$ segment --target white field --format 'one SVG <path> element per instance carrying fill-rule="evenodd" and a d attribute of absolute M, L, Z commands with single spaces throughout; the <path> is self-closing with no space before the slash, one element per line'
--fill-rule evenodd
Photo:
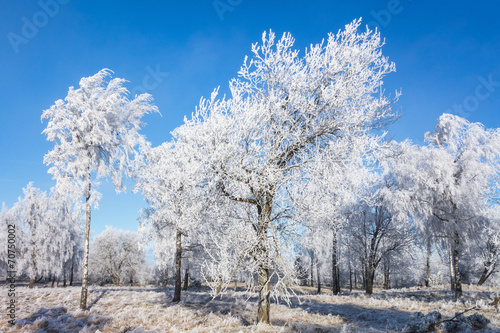
<path fill-rule="evenodd" d="M 272 325 L 254 325 L 256 316 L 256 294 L 244 291 L 228 291 L 225 296 L 214 299 L 204 290 L 183 292 L 181 303 L 171 304 L 172 289 L 161 289 L 153 287 L 103 287 L 91 286 L 88 304 L 91 310 L 85 311 L 79 310 L 80 287 L 36 287 L 31 290 L 26 287 L 17 287 L 17 321 L 15 327 L 8 324 L 4 309 L 0 321 L 0 332 L 132 332 L 136 333 L 153 332 L 392 332 L 403 331 L 415 312 L 429 313 L 437 310 L 450 319 L 454 314 L 475 306 L 479 308 L 466 314 L 480 313 L 491 321 L 488 332 L 500 332 L 500 314 L 496 308 L 490 305 L 492 298 L 500 292 L 498 288 L 464 286 L 464 298 L 455 302 L 446 288 L 414 288 L 383 291 L 377 289 L 372 297 L 367 297 L 361 292 L 335 296 L 327 293 L 302 295 L 299 299 L 293 299 L 292 305 L 272 303 L 271 311 Z M 2 287 L 1 299 L 2 309 L 8 303 L 6 288 Z M 313 292 L 312 288 L 301 291 Z"/>

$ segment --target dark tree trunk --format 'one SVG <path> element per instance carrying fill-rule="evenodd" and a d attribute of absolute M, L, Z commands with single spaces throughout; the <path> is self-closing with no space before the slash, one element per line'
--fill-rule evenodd
<path fill-rule="evenodd" d="M 184 278 L 183 290 L 186 291 L 188 290 L 189 282 L 189 267 L 186 267 L 185 271 Z"/>
<path fill-rule="evenodd" d="M 496 245 L 492 242 L 488 240 L 487 245 L 488 257 L 483 263 L 484 268 L 480 278 L 477 284 L 480 286 L 486 282 L 486 281 L 491 275 L 497 271 L 498 255 L 498 249 Z"/>
<path fill-rule="evenodd" d="M 351 293 L 353 289 L 353 278 L 352 265 L 350 260 L 350 258 L 348 262 L 349 274 L 349 289 Z"/>
<path fill-rule="evenodd" d="M 371 251 L 371 253 L 369 257 L 366 269 L 366 279 L 365 284 L 366 282 L 366 286 L 365 288 L 366 294 L 371 295 L 373 292 L 375 273 L 376 266 L 375 262 L 374 251 Z"/>
<path fill-rule="evenodd" d="M 375 273 L 375 259 L 374 254 L 375 238 L 372 238 L 370 255 L 366 266 L 365 281 L 365 290 L 366 294 L 371 295 L 373 292 L 373 288 Z"/>
<path fill-rule="evenodd" d="M 460 240 L 459 235 L 457 230 L 455 230 L 454 235 L 454 239 L 453 260 L 453 265 L 455 280 L 455 297 L 461 297 L 463 293 L 462 290 L 462 285 L 461 274 L 459 264 L 459 252 Z"/>
<path fill-rule="evenodd" d="M 64 265 L 63 270 L 63 287 L 66 287 L 67 286 L 66 273 L 66 265 Z"/>
<path fill-rule="evenodd" d="M 374 273 L 371 267 L 368 267 L 367 271 L 366 284 L 365 290 L 366 294 L 370 295 L 374 292 L 373 291 Z"/>
<path fill-rule="evenodd" d="M 430 281 L 429 283 L 430 275 L 430 266 L 431 246 L 431 237 L 429 236 L 427 236 L 426 252 L 426 263 L 425 282 L 425 286 L 428 287 L 430 286 Z"/>
<path fill-rule="evenodd" d="M 88 179 L 88 193 L 86 196 L 86 225 L 84 239 L 83 267 L 82 270 L 82 284 L 80 304 L 80 310 L 87 310 L 88 281 L 88 270 L 89 248 L 89 237 L 90 233 L 91 213 L 91 206 L 90 202 L 91 194 L 90 196 L 91 191 L 90 174 L 89 172 Z"/>
<path fill-rule="evenodd" d="M 175 265 L 175 282 L 173 302 L 179 302 L 181 298 L 181 274 L 182 252 L 182 246 L 181 239 L 182 235 L 180 231 L 177 231 L 176 238 L 176 242 Z"/>
<path fill-rule="evenodd" d="M 320 271 L 320 267 L 319 263 L 318 256 L 316 256 L 316 262 L 317 280 L 317 293 L 320 294 L 321 292 L 321 284 Z"/>
<path fill-rule="evenodd" d="M 338 249 L 337 236 L 337 232 L 334 228 L 333 233 L 332 255 L 332 291 L 334 295 L 338 295 L 340 291 L 340 283 L 339 279 L 340 275 L 338 261 Z"/>
<path fill-rule="evenodd" d="M 310 253 L 311 264 L 310 265 L 310 286 L 313 287 L 314 287 L 314 250 L 311 250 Z"/>
<path fill-rule="evenodd" d="M 483 285 L 486 281 L 492 274 L 495 271 L 492 269 L 489 270 L 489 269 L 485 267 L 481 276 L 477 284 L 479 286 Z"/>
<path fill-rule="evenodd" d="M 34 285 L 35 279 L 36 278 L 31 277 L 29 283 L 29 289 L 32 289 Z"/>
<path fill-rule="evenodd" d="M 75 253 L 73 253 L 71 265 L 70 277 L 70 281 L 69 285 L 71 286 L 73 285 L 74 271 L 74 265 L 75 257 Z"/>
<path fill-rule="evenodd" d="M 385 289 L 389 289 L 391 288 L 390 273 L 390 263 L 389 258 L 385 258 L 384 261 L 384 277 L 383 288 Z"/>

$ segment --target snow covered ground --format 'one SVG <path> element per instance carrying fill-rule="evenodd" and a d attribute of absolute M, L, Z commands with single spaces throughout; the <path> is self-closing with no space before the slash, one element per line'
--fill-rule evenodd
<path fill-rule="evenodd" d="M 8 325 L 5 314 L 0 319 L 0 332 L 132 332 L 136 333 L 153 332 L 387 332 L 408 331 L 408 325 L 415 317 L 415 312 L 429 313 L 437 310 L 446 318 L 451 318 L 456 314 L 474 306 L 478 309 L 465 313 L 466 317 L 477 312 L 491 321 L 487 329 L 481 332 L 500 332 L 500 314 L 497 309 L 489 304 L 500 289 L 484 287 L 465 287 L 464 298 L 455 302 L 447 289 L 410 288 L 384 291 L 378 289 L 371 298 L 359 292 L 336 296 L 326 293 L 320 295 L 306 294 L 293 300 L 291 305 L 273 304 L 271 308 L 272 326 L 254 325 L 256 314 L 256 294 L 244 291 L 228 291 L 225 296 L 212 299 L 206 290 L 183 292 L 183 300 L 178 304 L 171 303 L 172 291 L 153 287 L 100 287 L 94 286 L 90 288 L 89 303 L 90 310 L 85 312 L 78 309 L 80 292 L 80 287 L 53 288 L 41 287 L 30 290 L 26 287 L 17 287 L 17 321 L 15 326 Z M 7 304 L 6 290 L 2 287 L 1 304 Z M 313 288 L 302 291 L 312 292 Z"/>

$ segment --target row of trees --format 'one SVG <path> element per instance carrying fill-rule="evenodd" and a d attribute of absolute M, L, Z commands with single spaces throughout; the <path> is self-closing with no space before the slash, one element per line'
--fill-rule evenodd
<path fill-rule="evenodd" d="M 500 131 L 486 129 L 480 123 L 471 123 L 457 116 L 445 114 L 438 119 L 435 130 L 426 134 L 427 145 L 422 147 L 406 142 L 388 144 L 372 172 L 352 193 L 358 193 L 356 201 L 347 204 L 338 216 L 329 214 L 329 218 L 336 218 L 339 222 L 331 237 L 323 237 L 331 228 L 320 217 L 320 223 L 308 230 L 307 238 L 303 243 L 305 258 L 301 258 L 302 263 L 312 263 L 314 253 L 322 254 L 323 258 L 333 256 L 331 262 L 323 260 L 317 265 L 334 269 L 331 275 L 317 274 L 317 278 L 333 279 L 334 293 L 339 290 L 334 285 L 338 275 L 338 266 L 342 267 L 344 279 L 352 289 L 352 279 L 359 277 L 367 293 L 371 294 L 376 271 L 379 267 L 383 287 L 390 287 L 390 275 L 397 276 L 399 285 L 414 285 L 421 282 L 427 286 L 431 283 L 431 268 L 437 275 L 447 265 L 451 288 L 458 298 L 462 293 L 462 281 L 481 285 L 499 271 L 500 210 L 498 205 L 499 193 Z M 320 208 L 314 197 L 311 206 Z M 337 263 L 338 253 L 342 253 L 342 261 Z"/>
<path fill-rule="evenodd" d="M 0 214 L 0 220 L 3 230 L 7 230 L 8 224 L 15 227 L 15 248 L 16 254 L 13 258 L 15 263 L 14 269 L 19 276 L 26 275 L 29 279 L 29 287 L 32 288 L 35 283 L 43 278 L 47 279 L 53 283 L 62 281 L 65 287 L 69 279 L 69 285 L 73 284 L 74 276 L 79 270 L 81 259 L 81 241 L 82 237 L 79 224 L 80 218 L 72 209 L 73 204 L 53 191 L 48 195 L 30 183 L 23 189 L 24 195 L 9 209 L 4 205 Z M 3 268 L 7 266 L 7 258 L 12 258 L 7 255 L 7 232 L 2 232 L 3 244 L 6 244 L 1 248 Z"/>
<path fill-rule="evenodd" d="M 377 270 L 382 265 L 387 287 L 393 274 L 408 262 L 403 255 L 414 256 L 421 245 L 426 251 L 430 268 L 432 250 L 448 251 L 453 290 L 460 297 L 464 258 L 483 258 L 484 281 L 497 269 L 498 237 L 499 132 L 451 115 L 440 116 L 435 130 L 426 135 L 428 146 L 419 147 L 407 142 L 387 142 L 383 129 L 398 117 L 391 109 L 400 95 L 386 96 L 382 88 L 384 76 L 394 71 L 396 66 L 381 54 L 382 43 L 379 33 L 368 30 L 358 33 L 361 22 L 356 20 L 320 44 L 311 45 L 302 56 L 293 48 L 294 40 L 289 33 L 277 41 L 274 33 L 264 34 L 261 43 L 252 45 L 252 58 L 245 60 L 237 78 L 230 81 L 230 96 L 219 97 L 216 89 L 210 99 L 202 99 L 192 118 L 172 132 L 173 139 L 153 149 L 139 131 L 143 114 L 157 111 L 149 95 L 143 93 L 130 101 L 122 79 L 107 80 L 111 71 L 105 70 L 80 81 L 80 88 L 70 90 L 66 99 L 57 101 L 41 118 L 50 120 L 44 133 L 56 146 L 44 157 L 57 183 L 54 191 L 79 207 L 85 207 L 86 219 L 84 242 L 81 308 L 86 309 L 91 205 L 99 202 L 98 179 L 111 177 L 118 190 L 123 190 L 122 178 L 127 175 L 136 181 L 135 189 L 143 194 L 148 204 L 141 215 L 141 231 L 155 241 L 155 253 L 160 270 L 171 267 L 175 276 L 174 302 L 180 300 L 182 273 L 201 276 L 212 286 L 214 294 L 221 293 L 231 281 L 257 278 L 258 299 L 257 322 L 270 322 L 270 295 L 287 297 L 287 291 L 303 274 L 304 262 L 309 260 L 318 277 L 329 275 L 334 293 L 340 292 L 342 275 L 349 271 L 350 282 L 360 276 L 367 293 L 372 293 Z M 138 260 L 130 265 L 142 265 Z M 324 273 L 328 265 L 330 274 Z"/>
<path fill-rule="evenodd" d="M 73 205 L 53 192 L 48 195 L 29 183 L 27 187 L 23 190 L 24 194 L 12 208 L 3 207 L 0 213 L 0 223 L 6 231 L 9 224 L 14 227 L 15 242 L 11 243 L 15 245 L 16 257 L 8 256 L 7 246 L 2 247 L 1 266 L 3 276 L 7 269 L 7 258 L 13 258 L 15 264 L 13 269 L 19 277 L 26 276 L 29 280 L 29 288 L 33 288 L 34 284 L 39 281 L 57 283 L 62 282 L 63 286 L 72 285 L 75 279 L 80 280 L 77 274 L 81 272 L 83 231 L 80 225 L 81 217 L 77 209 L 73 209 Z M 136 232 L 119 230 L 108 227 L 93 239 L 89 258 L 90 262 L 90 270 L 92 279 L 100 283 L 110 282 L 118 286 L 120 282 L 131 283 L 146 283 L 152 278 L 150 270 L 146 263 L 145 250 L 142 237 Z M 3 244 L 7 244 L 7 233 L 2 233 Z"/>

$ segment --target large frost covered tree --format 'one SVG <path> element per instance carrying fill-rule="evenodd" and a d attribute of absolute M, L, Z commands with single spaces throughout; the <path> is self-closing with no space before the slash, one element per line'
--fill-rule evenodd
<path fill-rule="evenodd" d="M 185 126 L 193 128 L 191 132 L 200 149 L 200 159 L 204 158 L 207 172 L 205 187 L 245 207 L 252 207 L 255 218 L 250 222 L 255 241 L 248 254 L 256 263 L 259 285 L 257 321 L 270 323 L 271 278 L 286 275 L 289 268 L 280 266 L 284 261 L 282 254 L 293 234 L 292 183 L 301 182 L 303 166 L 314 162 L 316 154 L 327 144 L 339 143 L 339 147 L 350 147 L 344 141 L 358 142 L 354 138 L 369 137 L 372 129 L 384 126 L 394 118 L 392 111 L 393 100 L 386 97 L 381 90 L 385 75 L 395 70 L 395 65 L 381 54 L 382 43 L 379 33 L 368 30 L 362 33 L 357 32 L 361 22 L 356 20 L 336 34 L 330 34 L 327 40 L 319 44 L 311 45 L 302 56 L 293 48 L 294 40 L 290 34 L 285 33 L 281 39 L 276 41 L 274 33 L 263 34 L 262 45 L 252 44 L 252 60 L 246 59 L 239 72 L 239 78 L 230 82 L 231 98 L 217 99 L 217 92 L 213 93 L 210 100 L 202 100 L 192 120 L 186 122 Z M 230 237 L 246 237 L 246 234 L 234 234 Z"/>
<path fill-rule="evenodd" d="M 124 190 L 123 175 L 131 176 L 133 165 L 142 150 L 147 149 L 148 143 L 143 135 L 138 133 L 142 125 L 141 119 L 145 114 L 157 111 L 157 107 L 152 104 L 152 97 L 148 94 L 142 94 L 131 100 L 128 99 L 128 91 L 123 85 L 125 79 L 115 78 L 108 81 L 111 71 L 107 69 L 103 69 L 93 76 L 81 78 L 78 89 L 70 88 L 65 100 L 57 100 L 53 106 L 43 112 L 42 119 L 48 119 L 47 128 L 42 132 L 47 136 L 47 140 L 54 142 L 54 148 L 45 155 L 44 164 L 51 165 L 49 171 L 57 182 L 56 188 L 61 193 L 71 196 L 76 200 L 85 199 L 86 205 L 86 225 L 85 229 L 81 296 L 80 307 L 83 311 L 87 308 L 89 239 L 91 216 L 91 205 L 97 206 L 100 196 L 96 189 L 99 179 L 111 177 L 117 191 Z"/>

